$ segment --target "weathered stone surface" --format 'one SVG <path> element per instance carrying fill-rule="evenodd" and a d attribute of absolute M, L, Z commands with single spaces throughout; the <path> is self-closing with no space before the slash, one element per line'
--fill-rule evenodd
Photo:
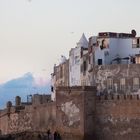
<path fill-rule="evenodd" d="M 28 131 L 46 131 L 49 129 L 55 129 L 56 113 L 56 108 L 55 101 L 54 103 L 49 103 L 35 106 L 33 105 L 24 107 L 26 108 L 17 112 L 15 111 L 14 106 L 7 115 L 7 110 L 2 111 L 0 115 L 0 129 L 2 132 L 2 134 L 6 134 L 19 132 Z"/>
<path fill-rule="evenodd" d="M 67 140 L 71 140 L 73 139 L 77 140 L 81 140 L 85 138 L 86 137 L 93 135 L 94 125 L 92 125 L 94 120 L 93 120 L 95 108 L 94 95 L 95 97 L 95 88 L 91 87 L 71 87 L 73 88 L 65 87 L 62 87 L 58 88 L 56 96 L 57 116 L 57 124 L 58 130 L 62 135 L 63 138 Z"/>
<path fill-rule="evenodd" d="M 139 95 L 112 95 L 96 96 L 96 89 L 93 87 L 72 87 L 74 88 L 66 87 L 59 87 L 57 90 L 56 102 L 40 104 L 36 105 L 29 105 L 24 107 L 17 111 L 15 107 L 13 107 L 7 110 L 0 111 L 0 129 L 2 132 L 2 134 L 15 134 L 18 132 L 20 135 L 17 140 L 22 140 L 27 139 L 38 140 L 37 134 L 42 134 L 46 133 L 49 128 L 53 132 L 57 130 L 60 134 L 63 140 L 140 140 L 140 99 Z M 31 132 L 30 135 L 26 134 Z M 27 133 L 22 133 L 26 131 Z"/>
<path fill-rule="evenodd" d="M 128 139 L 132 140 L 136 140 L 140 139 L 140 132 L 139 134 L 140 128 L 140 101 L 137 97 L 137 95 L 133 95 L 132 98 L 129 98 L 129 96 L 121 96 L 121 98 L 119 100 L 115 95 L 113 100 L 111 99 L 106 100 L 102 97 L 99 101 L 99 97 L 96 101 L 96 106 L 95 123 L 96 127 L 95 132 L 96 138 L 100 140 L 104 139 L 106 140 L 110 139 L 110 140 L 114 139 L 119 140 L 124 140 Z"/>
<path fill-rule="evenodd" d="M 90 76 L 92 80 L 92 84 L 93 82 L 95 86 L 96 85 L 98 92 L 98 93 L 109 94 L 140 94 L 140 65 L 138 64 L 122 64 L 118 65 L 113 64 L 115 65 L 108 65 L 94 66 L 93 70 L 90 73 L 89 78 Z M 125 80 L 124 89 L 121 89 L 120 80 L 122 77 Z M 109 87 L 107 82 L 109 78 L 110 79 L 112 80 L 112 88 Z M 135 79 L 133 78 L 138 78 L 138 82 L 136 86 L 133 81 Z"/>

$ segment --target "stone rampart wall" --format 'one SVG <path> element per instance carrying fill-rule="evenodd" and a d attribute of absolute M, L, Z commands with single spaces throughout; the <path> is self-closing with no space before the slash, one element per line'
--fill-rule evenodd
<path fill-rule="evenodd" d="M 113 96 L 101 96 L 96 98 L 96 105 L 95 124 L 96 128 L 95 135 L 97 140 L 103 140 L 101 139 L 108 140 L 139 140 L 140 138 L 140 132 L 139 134 L 140 126 L 140 100 L 139 95 L 117 95 Z"/>
<path fill-rule="evenodd" d="M 34 106 L 27 106 L 23 109 L 20 110 L 18 106 L 18 109 L 13 107 L 10 111 L 6 109 L 1 112 L 0 117 L 0 129 L 2 132 L 2 134 L 6 134 L 19 132 L 30 131 L 40 131 L 47 132 L 48 129 L 55 130 L 56 112 L 56 108 L 55 101 L 54 103 L 50 103 Z"/>

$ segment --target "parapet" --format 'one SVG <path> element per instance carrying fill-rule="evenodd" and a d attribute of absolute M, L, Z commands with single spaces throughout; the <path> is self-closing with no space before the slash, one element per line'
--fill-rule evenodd
<path fill-rule="evenodd" d="M 32 104 L 35 105 L 43 104 L 47 103 L 51 101 L 51 95 L 47 95 L 43 94 L 45 95 L 34 94 L 32 100 Z"/>
<path fill-rule="evenodd" d="M 8 101 L 6 105 L 7 108 L 11 108 L 12 106 L 12 102 L 10 101 Z"/>
<path fill-rule="evenodd" d="M 73 87 L 65 86 L 59 86 L 61 87 L 57 87 L 56 90 L 57 91 L 70 91 L 68 90 L 75 91 L 83 91 L 81 90 L 86 91 L 92 91 L 96 90 L 96 87 L 92 86 L 71 86 Z"/>
<path fill-rule="evenodd" d="M 98 101 L 105 100 L 125 100 L 123 101 L 128 100 L 140 100 L 140 95 L 138 94 L 136 95 L 132 94 L 126 95 L 128 94 L 121 94 L 115 95 L 111 94 L 113 95 L 102 95 L 96 96 L 96 100 Z"/>
<path fill-rule="evenodd" d="M 20 106 L 21 104 L 21 97 L 20 96 L 16 96 L 15 101 L 15 106 Z"/>
<path fill-rule="evenodd" d="M 95 96 L 96 94 L 96 87 L 92 86 L 74 86 L 72 87 L 57 87 L 56 92 L 56 101 L 61 98 L 66 97 L 68 98 L 73 96 L 82 95 L 84 98 L 84 95 L 86 99 L 87 96 L 91 96 L 91 95 Z"/>

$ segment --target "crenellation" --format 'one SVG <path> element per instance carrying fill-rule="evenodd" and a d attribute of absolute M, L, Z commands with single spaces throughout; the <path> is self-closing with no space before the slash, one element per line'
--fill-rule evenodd
<path fill-rule="evenodd" d="M 132 137 L 136 138 L 140 137 L 139 133 L 139 128 L 140 118 L 139 120 L 140 113 L 139 109 L 140 105 L 139 95 L 129 94 L 122 95 L 120 94 L 114 94 L 96 95 L 96 87 L 91 87 L 87 86 L 85 87 L 81 86 L 79 87 L 61 87 L 57 88 L 56 97 L 56 102 L 47 102 L 39 104 L 26 105 L 24 109 L 19 109 L 19 112 L 15 112 L 16 107 L 14 106 L 11 107 L 10 114 L 8 117 L 7 113 L 7 108 L 0 112 L 1 117 L 0 118 L 0 129 L 2 134 L 13 134 L 27 132 L 39 132 L 44 134 L 49 128 L 53 133 L 56 129 L 60 133 L 62 138 L 68 140 L 74 139 L 77 140 L 90 140 L 91 137 L 95 139 L 102 139 L 103 137 L 106 139 L 110 139 L 117 136 L 121 140 L 125 140 L 125 138 Z M 69 90 L 71 92 L 69 95 Z"/>
<path fill-rule="evenodd" d="M 120 101 L 131 100 L 139 100 L 139 94 L 135 95 L 131 94 L 129 95 L 125 94 L 123 95 L 118 94 L 120 95 L 116 95 L 112 94 L 114 95 L 99 95 L 97 96 L 96 94 L 96 100 L 99 101 L 104 100 L 102 101 L 109 100 L 119 101 L 122 100 Z"/>

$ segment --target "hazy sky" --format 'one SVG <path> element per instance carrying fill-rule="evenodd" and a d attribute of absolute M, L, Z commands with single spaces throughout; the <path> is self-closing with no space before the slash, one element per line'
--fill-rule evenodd
<path fill-rule="evenodd" d="M 138 35 L 140 35 L 140 0 L 0 0 L 0 83 L 19 76 L 27 72 L 31 72 L 37 75 L 44 75 L 45 79 L 50 78 L 50 74 L 53 68 L 54 63 L 57 63 L 59 58 L 61 54 L 68 55 L 70 48 L 75 47 L 76 43 L 80 38 L 83 32 L 84 32 L 88 39 L 91 35 L 96 35 L 98 32 L 103 31 L 129 32 L 133 29 L 136 29 Z"/>

